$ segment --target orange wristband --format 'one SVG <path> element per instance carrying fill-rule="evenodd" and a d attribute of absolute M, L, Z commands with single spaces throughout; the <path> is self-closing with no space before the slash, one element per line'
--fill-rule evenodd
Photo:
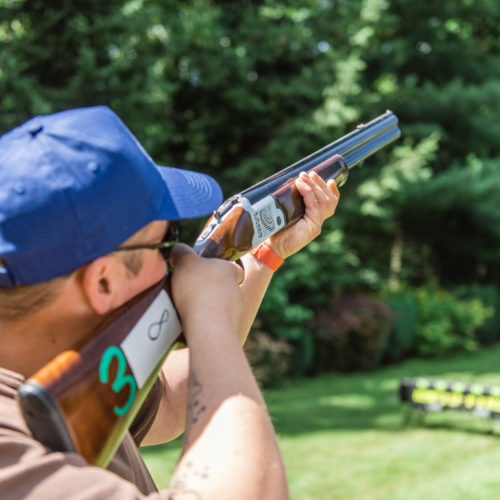
<path fill-rule="evenodd" d="M 285 261 L 274 252 L 265 243 L 261 243 L 261 244 L 254 248 L 250 253 L 256 258 L 267 266 L 273 271 L 276 271 L 283 263 Z"/>

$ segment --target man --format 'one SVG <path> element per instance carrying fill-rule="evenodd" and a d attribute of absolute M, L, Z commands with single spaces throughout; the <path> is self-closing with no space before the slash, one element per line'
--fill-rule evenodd
<path fill-rule="evenodd" d="M 70 110 L 31 120 L 0 138 L 0 257 L 0 483 L 0 498 L 69 498 L 73 499 L 192 498 L 286 498 L 288 494 L 283 464 L 262 396 L 241 349 L 278 261 L 292 255 L 319 234 L 323 220 L 334 213 L 339 195 L 334 182 L 325 183 L 316 175 L 302 175 L 296 184 L 306 203 L 306 215 L 294 226 L 270 238 L 261 250 L 243 257 L 244 270 L 235 263 L 198 257 L 189 247 L 178 243 L 171 252 L 172 294 L 189 348 L 172 352 L 165 362 L 159 380 L 107 470 L 91 466 L 78 454 L 53 452 L 33 439 L 21 416 L 14 397 L 20 384 L 62 351 L 80 346 L 90 331 L 97 329 L 112 312 L 164 277 L 168 264 L 156 246 L 168 235 L 173 220 L 207 215 L 221 203 L 221 191 L 213 179 L 201 174 L 155 165 L 128 129 L 108 107 L 95 107 Z M 168 491 L 157 492 L 137 450 L 136 445 L 165 442 L 185 430 L 184 450 Z"/>

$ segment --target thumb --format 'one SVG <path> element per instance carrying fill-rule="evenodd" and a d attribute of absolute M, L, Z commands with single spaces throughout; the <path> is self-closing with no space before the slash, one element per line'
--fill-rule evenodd
<path fill-rule="evenodd" d="M 183 243 L 177 243 L 172 249 L 170 255 L 169 262 L 174 268 L 178 265 L 185 259 L 191 256 L 197 256 L 193 249 L 187 245 Z"/>
<path fill-rule="evenodd" d="M 241 259 L 237 259 L 233 264 L 236 266 L 236 279 L 238 284 L 240 284 L 244 281 L 245 275 L 245 269 L 243 263 Z"/>

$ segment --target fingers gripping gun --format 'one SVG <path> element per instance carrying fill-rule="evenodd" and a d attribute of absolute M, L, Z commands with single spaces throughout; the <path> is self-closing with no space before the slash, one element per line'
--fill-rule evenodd
<path fill-rule="evenodd" d="M 85 345 L 61 353 L 31 377 L 18 391 L 18 401 L 25 420 L 34 437 L 54 451 L 78 452 L 91 464 L 106 467 L 113 456 L 151 388 L 168 353 L 181 333 L 181 326 L 169 295 L 168 278 L 150 288 L 121 308 L 96 332 L 91 332 Z M 295 178 L 303 171 L 315 170 L 325 180 L 334 179 L 339 186 L 346 182 L 349 169 L 399 137 L 398 119 L 393 113 L 387 112 L 349 134 L 285 169 L 227 200 L 213 215 L 196 241 L 194 247 L 201 256 L 236 260 L 268 237 L 297 221 L 304 214 L 304 204 L 295 186 Z"/>
<path fill-rule="evenodd" d="M 303 159 L 227 200 L 215 212 L 194 244 L 195 251 L 202 256 L 236 260 L 275 233 L 293 224 L 303 216 L 305 209 L 303 201 L 295 185 L 295 180 L 301 172 L 314 170 L 325 180 L 334 179 L 339 187 L 345 183 L 351 168 L 362 163 L 366 158 L 401 136 L 397 118 L 392 112 L 388 111 L 366 124 L 361 125 L 354 131 Z"/>

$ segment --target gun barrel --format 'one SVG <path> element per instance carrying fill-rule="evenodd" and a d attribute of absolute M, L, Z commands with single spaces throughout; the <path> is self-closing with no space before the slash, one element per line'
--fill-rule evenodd
<path fill-rule="evenodd" d="M 347 163 L 348 168 L 358 165 L 371 155 L 399 137 L 401 133 L 398 124 L 398 118 L 394 113 L 388 111 L 369 122 L 358 126 L 355 130 L 275 174 L 247 189 L 240 194 L 246 198 L 252 203 L 273 192 L 289 179 L 297 176 L 303 171 L 307 171 L 335 155 L 341 155 Z"/>
<path fill-rule="evenodd" d="M 346 162 L 349 169 L 363 162 L 367 158 L 400 136 L 400 131 L 398 127 L 392 127 L 392 128 L 385 130 L 380 134 L 367 142 L 361 145 L 352 151 L 342 156 Z"/>

